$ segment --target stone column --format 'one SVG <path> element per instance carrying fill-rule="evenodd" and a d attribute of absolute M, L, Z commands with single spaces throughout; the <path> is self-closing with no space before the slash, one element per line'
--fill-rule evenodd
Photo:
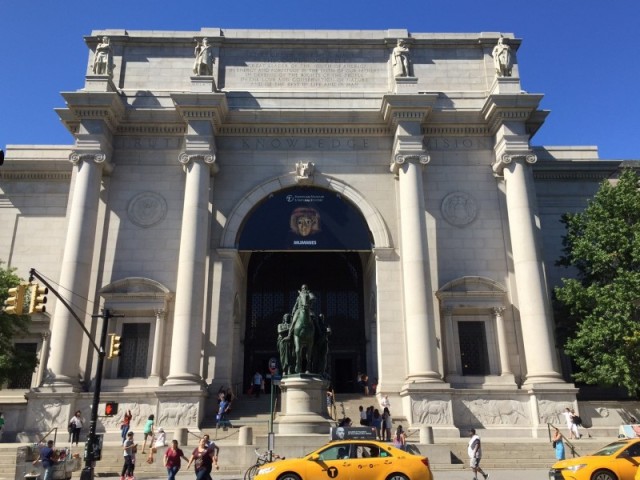
<path fill-rule="evenodd" d="M 400 200 L 400 227 L 404 306 L 407 339 L 408 361 L 408 369 L 407 382 L 421 382 L 440 381 L 441 377 L 439 373 L 436 348 L 435 320 L 430 313 L 432 290 L 429 279 L 429 270 L 422 171 L 422 167 L 428 163 L 429 159 L 428 155 L 409 155 L 397 154 L 394 159 L 394 171 L 398 177 Z"/>
<path fill-rule="evenodd" d="M 533 191 L 533 177 L 530 166 L 538 159 L 532 154 L 504 154 L 501 159 L 506 191 L 506 200 L 515 276 L 518 290 L 518 307 L 521 321 L 527 372 L 525 383 L 531 385 L 542 383 L 551 383 L 564 382 L 559 371 L 553 332 L 550 303 L 545 278 L 543 260 L 538 243 L 538 230 L 536 223 L 534 207 L 532 203 Z"/>
<path fill-rule="evenodd" d="M 495 321 L 498 340 L 499 357 L 501 370 L 501 375 L 508 375 L 512 374 L 509 364 L 508 345 L 504 321 L 503 313 L 505 309 L 504 307 L 494 307 L 492 311 Z"/>
<path fill-rule="evenodd" d="M 206 265 L 208 250 L 209 226 L 209 208 L 211 167 L 214 163 L 214 155 L 192 154 L 182 153 L 179 159 L 186 173 L 185 188 L 177 279 L 170 370 L 166 385 L 201 384 L 200 367 L 202 343 L 202 334 Z"/>
<path fill-rule="evenodd" d="M 62 255 L 59 294 L 71 305 L 81 306 L 86 305 L 86 299 L 90 297 L 89 291 L 97 221 L 101 179 L 106 160 L 105 153 L 91 153 L 73 152 L 69 158 L 73 164 L 73 189 L 68 215 L 68 228 L 64 250 Z M 51 346 L 48 366 L 50 373 L 45 382 L 57 387 L 68 386 L 75 388 L 79 387 L 79 362 L 83 337 L 83 333 L 72 314 L 59 302 L 56 307 L 52 321 Z"/>
<path fill-rule="evenodd" d="M 433 293 L 428 253 L 428 239 L 426 229 L 426 213 L 423 187 L 423 167 L 431 160 L 424 147 L 422 125 L 437 99 L 435 95 L 406 95 L 396 94 L 384 96 L 382 106 L 382 113 L 389 124 L 395 128 L 391 171 L 398 180 L 400 228 L 400 237 L 403 291 L 403 309 L 405 325 L 407 356 L 407 373 L 404 385 L 408 387 L 437 382 L 442 384 L 442 377 L 439 371 L 436 330 L 436 324 L 438 312 L 434 311 Z"/>
<path fill-rule="evenodd" d="M 212 175 L 218 171 L 215 162 L 215 130 L 222 122 L 228 110 L 225 94 L 220 93 L 175 93 L 171 95 L 177 111 L 186 123 L 185 150 L 178 158 L 186 174 L 181 234 L 176 287 L 173 329 L 171 333 L 172 344 L 169 373 L 164 387 L 179 386 L 200 389 L 204 387 L 201 371 L 203 340 L 203 318 L 205 314 L 206 268 L 209 251 L 210 216 L 209 209 L 212 187 Z"/>
<path fill-rule="evenodd" d="M 517 292 L 517 306 L 521 321 L 526 369 L 525 387 L 532 388 L 538 385 L 564 383 L 559 370 L 552 325 L 552 316 L 536 219 L 535 187 L 531 166 L 538 160 L 529 147 L 530 132 L 535 131 L 544 118 L 544 113 L 536 110 L 543 96 L 513 91 L 513 85 L 497 79 L 483 108 L 482 112 L 495 137 L 495 159 L 492 168 L 496 176 L 503 176 L 514 272 Z"/>

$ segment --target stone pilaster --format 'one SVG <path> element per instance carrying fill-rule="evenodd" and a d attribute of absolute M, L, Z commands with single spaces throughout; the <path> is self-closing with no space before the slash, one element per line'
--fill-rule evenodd
<path fill-rule="evenodd" d="M 501 375 L 510 375 L 512 374 L 509 361 L 508 345 L 503 313 L 504 313 L 505 309 L 504 307 L 494 307 L 492 310 L 495 322 L 498 341 L 499 356 Z"/>

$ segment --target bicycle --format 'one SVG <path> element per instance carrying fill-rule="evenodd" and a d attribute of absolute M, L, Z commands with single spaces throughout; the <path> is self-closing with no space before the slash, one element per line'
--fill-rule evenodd
<path fill-rule="evenodd" d="M 270 452 L 268 451 L 261 453 L 256 448 L 254 451 L 256 455 L 256 460 L 255 464 L 249 467 L 246 471 L 244 475 L 244 480 L 253 480 L 256 475 L 261 467 L 266 464 L 278 459 L 284 460 L 286 457 L 271 453 L 271 460 L 269 460 L 269 456 Z"/>

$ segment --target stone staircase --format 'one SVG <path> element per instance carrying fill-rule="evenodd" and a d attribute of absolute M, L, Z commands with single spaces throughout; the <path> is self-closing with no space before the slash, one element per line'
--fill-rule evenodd
<path fill-rule="evenodd" d="M 243 472 L 255 461 L 255 449 L 266 451 L 271 400 L 269 395 L 261 395 L 259 399 L 243 395 L 234 401 L 229 417 L 232 427 L 215 429 L 215 415 L 217 404 L 213 398 L 206 407 L 208 412 L 201 426 L 201 432 L 208 433 L 220 448 L 220 474 L 241 477 Z M 515 438 L 511 439 L 493 438 L 478 431 L 483 439 L 483 467 L 488 470 L 514 467 L 544 469 L 548 468 L 555 462 L 554 451 L 547 439 Z M 467 438 L 435 438 L 435 443 L 429 445 L 419 444 L 419 433 L 412 430 L 408 436 L 408 442 L 429 458 L 433 470 L 451 470 L 468 468 Z M 34 469 L 27 457 L 30 444 L 0 444 L 0 480 L 25 480 L 24 475 Z M 119 436 L 114 432 L 108 432 L 105 436 L 101 460 L 96 464 L 95 474 L 101 477 L 119 477 L 123 461 Z M 276 452 L 287 457 L 299 457 L 328 442 L 328 435 L 309 435 L 301 437 L 276 436 L 275 447 Z M 337 418 L 351 417 L 355 425 L 359 423 L 358 406 L 378 406 L 377 399 L 357 394 L 340 394 L 336 396 Z M 166 478 L 166 470 L 162 464 L 162 452 L 156 455 L 156 463 L 150 464 L 145 463 L 146 455 L 139 450 L 136 466 L 136 477 L 140 479 Z M 612 441 L 616 438 L 599 434 L 598 437 L 573 441 L 579 455 L 587 454 Z M 239 445 L 240 427 L 252 427 L 252 445 Z M 193 433 L 188 433 L 186 445 L 181 446 L 188 458 L 200 438 Z M 82 457 L 84 446 L 72 447 L 72 453 L 78 453 Z M 406 427 L 406 418 L 394 417 L 394 426 L 402 422 Z M 179 475 L 192 477 L 193 473 L 186 471 L 185 466 Z M 73 478 L 80 478 L 80 472 L 73 472 Z M 168 431 L 168 439 L 173 439 L 173 432 Z M 59 442 L 58 447 L 66 446 Z M 570 456 L 569 448 L 566 455 Z"/>

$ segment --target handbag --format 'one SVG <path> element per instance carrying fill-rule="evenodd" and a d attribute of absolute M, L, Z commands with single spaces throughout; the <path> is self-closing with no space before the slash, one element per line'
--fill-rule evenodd
<path fill-rule="evenodd" d="M 554 448 L 555 450 L 556 446 L 556 441 L 554 441 L 556 440 L 552 441 L 552 448 Z"/>

